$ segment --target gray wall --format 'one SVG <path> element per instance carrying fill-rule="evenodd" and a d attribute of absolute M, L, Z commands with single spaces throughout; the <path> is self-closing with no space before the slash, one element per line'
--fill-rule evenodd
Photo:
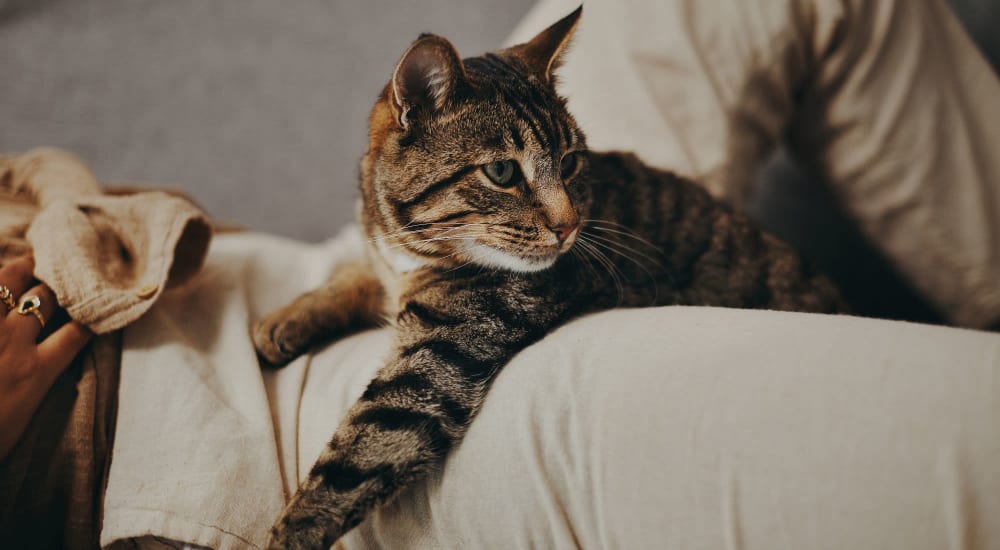
<path fill-rule="evenodd" d="M 323 239 L 353 217 L 358 160 L 364 148 L 366 114 L 405 47 L 422 31 L 447 35 L 463 54 L 470 55 L 497 47 L 531 5 L 532 0 L 422 0 L 415 2 L 384 0 L 301 0 L 294 2 L 255 0 L 0 0 L 0 151 L 18 151 L 45 144 L 68 148 L 85 157 L 100 178 L 182 186 L 215 217 L 261 230 L 309 240 Z"/>
<path fill-rule="evenodd" d="M 185 187 L 215 218 L 307 240 L 321 240 L 353 217 L 357 163 L 365 144 L 365 116 L 401 53 L 418 32 L 429 31 L 449 36 L 464 55 L 497 47 L 534 0 L 297 0 L 0 0 L 0 151 L 17 151 L 48 143 L 79 152 L 104 180 L 144 181 Z M 814 188 L 803 184 L 789 166 L 771 173 L 759 211 L 781 211 L 781 215 L 762 216 L 802 230 L 772 229 L 791 237 L 807 233 L 812 240 L 824 241 L 823 228 L 812 222 L 829 208 L 817 209 Z M 988 57 L 1000 62 L 1000 0 L 951 0 L 954 7 Z M 845 248 L 839 239 L 823 249 Z"/>

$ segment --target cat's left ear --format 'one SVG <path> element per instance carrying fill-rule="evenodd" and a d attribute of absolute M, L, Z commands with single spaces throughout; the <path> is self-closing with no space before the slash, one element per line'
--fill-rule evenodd
<path fill-rule="evenodd" d="M 510 51 L 522 59 L 543 82 L 553 84 L 553 72 L 557 69 L 568 46 L 581 17 L 583 6 L 581 6 L 540 33 L 527 43 L 512 47 Z"/>
<path fill-rule="evenodd" d="M 392 104 L 400 127 L 407 128 L 417 110 L 432 114 L 446 108 L 466 78 L 465 68 L 456 50 L 448 40 L 436 35 L 424 34 L 417 39 L 403 55 L 395 69 L 391 83 Z"/>

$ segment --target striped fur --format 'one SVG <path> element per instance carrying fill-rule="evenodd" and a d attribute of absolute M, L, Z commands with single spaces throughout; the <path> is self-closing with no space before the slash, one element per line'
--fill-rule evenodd
<path fill-rule="evenodd" d="M 431 471 L 460 440 L 481 405 L 492 380 L 512 356 L 574 316 L 607 308 L 683 304 L 835 312 L 844 310 L 835 288 L 786 246 L 714 200 L 700 186 L 669 173 L 651 169 L 629 154 L 587 152 L 584 136 L 556 93 L 551 75 L 579 17 L 579 9 L 524 45 L 461 62 L 445 39 L 425 34 L 408 50 L 371 113 L 369 149 L 362 162 L 362 224 L 371 242 L 370 262 L 338 270 L 328 284 L 259 322 L 253 337 L 263 360 L 279 366 L 316 344 L 382 316 L 395 326 L 395 351 L 345 419 L 273 529 L 272 548 L 325 548 L 364 519 L 367 513 Z M 492 184 L 483 165 L 513 158 L 524 176 L 512 184 Z M 575 152 L 578 160 L 564 162 L 564 155 Z"/>

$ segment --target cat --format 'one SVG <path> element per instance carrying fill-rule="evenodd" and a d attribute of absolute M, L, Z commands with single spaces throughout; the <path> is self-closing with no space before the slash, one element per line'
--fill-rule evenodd
<path fill-rule="evenodd" d="M 425 33 L 404 53 L 370 114 L 369 147 L 361 162 L 361 224 L 369 240 L 369 258 L 339 268 L 325 285 L 258 321 L 252 333 L 259 355 L 266 364 L 283 365 L 304 351 L 355 328 L 388 319 L 395 329 L 395 350 L 342 423 L 273 528 L 271 548 L 327 548 L 377 506 L 431 471 L 460 441 L 498 371 L 517 353 L 572 317 L 609 308 L 680 304 L 825 312 L 846 311 L 835 287 L 784 243 L 760 230 L 690 180 L 646 166 L 632 154 L 588 152 L 585 138 L 556 91 L 554 74 L 582 12 L 579 8 L 524 44 L 463 61 L 446 39 Z"/>

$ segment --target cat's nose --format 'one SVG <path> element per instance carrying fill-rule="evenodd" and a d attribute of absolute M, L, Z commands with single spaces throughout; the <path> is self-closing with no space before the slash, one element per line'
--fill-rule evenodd
<path fill-rule="evenodd" d="M 578 224 L 561 224 L 554 226 L 549 226 L 549 228 L 557 237 L 560 243 L 565 242 L 573 233 L 578 228 Z"/>

